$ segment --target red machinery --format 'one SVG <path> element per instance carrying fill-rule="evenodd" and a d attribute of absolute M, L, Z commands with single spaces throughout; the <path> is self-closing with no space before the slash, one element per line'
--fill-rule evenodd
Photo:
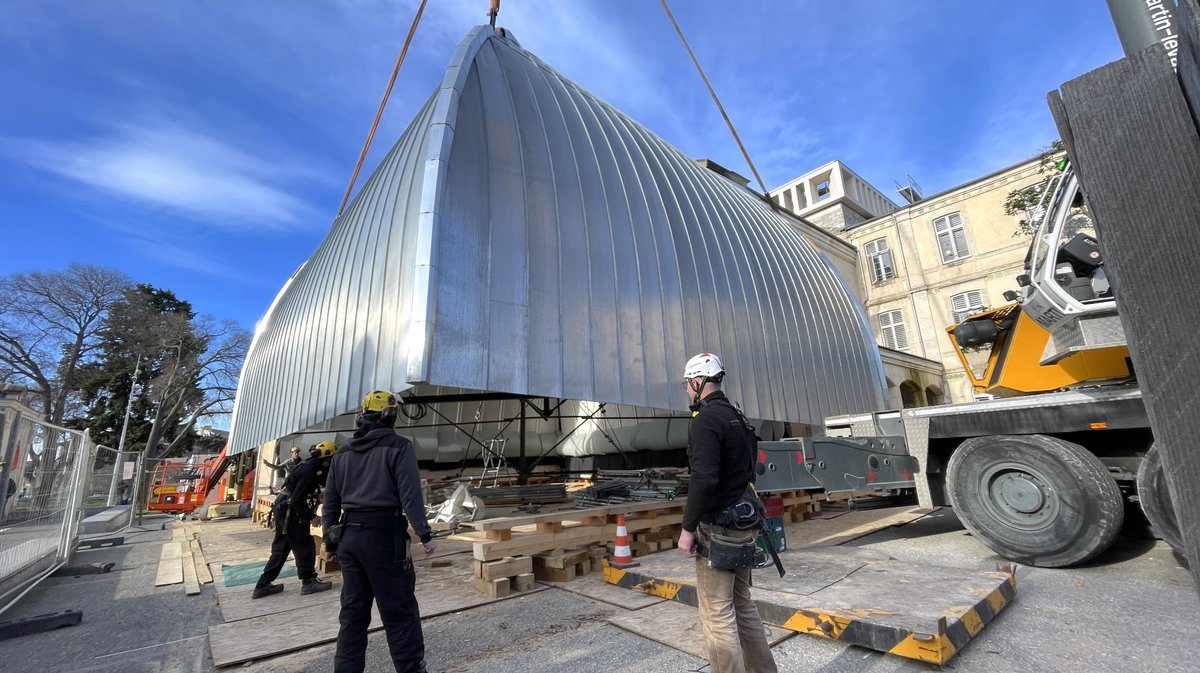
<path fill-rule="evenodd" d="M 204 503 L 207 497 L 222 480 L 231 459 L 227 454 L 227 445 L 218 456 L 197 463 L 192 459 L 173 461 L 165 461 L 155 468 L 151 481 L 148 500 L 148 509 L 176 514 L 190 514 Z"/>

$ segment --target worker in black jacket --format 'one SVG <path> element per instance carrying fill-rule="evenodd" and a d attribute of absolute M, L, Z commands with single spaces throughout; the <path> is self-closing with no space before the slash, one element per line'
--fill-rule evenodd
<path fill-rule="evenodd" d="M 388 391 L 373 391 L 365 396 L 353 438 L 337 454 L 329 470 L 323 507 L 326 550 L 331 560 L 334 552 L 342 567 L 343 588 L 341 599 L 340 626 L 334 663 L 334 673 L 362 672 L 365 667 L 365 653 L 373 599 L 377 605 L 385 629 L 390 653 L 397 673 L 425 673 L 425 650 L 419 608 L 414 594 L 415 576 L 410 552 L 409 523 L 420 539 L 427 557 L 436 550 L 423 502 L 418 465 L 413 444 L 393 431 L 400 402 Z M 331 544 L 329 530 L 339 523 L 344 527 L 336 544 Z"/>
<path fill-rule="evenodd" d="M 731 570 L 714 567 L 706 556 L 716 534 L 731 540 L 743 538 L 753 544 L 754 532 L 730 530 L 723 526 L 730 510 L 742 497 L 753 480 L 756 440 L 753 428 L 721 390 L 725 370 L 717 355 L 703 352 L 689 360 L 685 367 L 683 380 L 694 416 L 689 431 L 688 453 L 690 479 L 678 547 L 687 558 L 696 558 L 697 594 L 701 620 L 707 643 L 710 666 L 713 673 L 777 673 L 777 668 L 767 642 L 763 622 L 750 594 L 751 571 L 748 567 Z"/>
<path fill-rule="evenodd" d="M 318 519 L 315 510 L 316 492 L 320 484 L 320 475 L 328 469 L 329 462 L 337 448 L 334 442 L 322 442 L 310 448 L 310 458 L 300 462 L 289 474 L 273 508 L 275 531 L 269 559 L 252 593 L 252 598 L 256 599 L 279 593 L 284 589 L 283 584 L 274 584 L 290 552 L 294 555 L 298 576 L 302 583 L 301 593 L 305 595 L 329 590 L 333 583 L 320 580 L 315 570 L 316 548 L 308 527 Z"/>

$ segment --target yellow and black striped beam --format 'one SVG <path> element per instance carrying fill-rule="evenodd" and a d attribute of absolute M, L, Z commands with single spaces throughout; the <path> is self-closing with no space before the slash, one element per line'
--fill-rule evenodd
<path fill-rule="evenodd" d="M 1009 604 L 1016 595 L 1015 573 L 1007 566 L 1007 578 L 973 605 L 949 606 L 928 631 L 916 631 L 885 624 L 874 618 L 887 615 L 894 622 L 896 611 L 869 608 L 851 609 L 797 609 L 760 600 L 755 600 L 764 621 L 795 631 L 940 665 L 945 664 Z M 694 606 L 698 605 L 695 586 L 689 580 L 656 578 L 638 574 L 637 569 L 617 569 L 604 562 L 604 580 L 610 584 Z"/>

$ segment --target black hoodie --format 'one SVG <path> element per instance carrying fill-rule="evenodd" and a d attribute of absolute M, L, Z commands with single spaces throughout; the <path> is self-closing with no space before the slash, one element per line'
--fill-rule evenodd
<path fill-rule="evenodd" d="M 350 511 L 361 510 L 374 511 L 403 510 L 409 523 L 423 542 L 429 542 L 431 536 L 421 492 L 419 470 L 414 448 L 410 441 L 396 434 L 393 428 L 373 420 L 362 419 L 351 440 L 334 455 L 329 469 L 323 504 L 323 523 L 326 530 L 339 519 L 341 510 Z"/>

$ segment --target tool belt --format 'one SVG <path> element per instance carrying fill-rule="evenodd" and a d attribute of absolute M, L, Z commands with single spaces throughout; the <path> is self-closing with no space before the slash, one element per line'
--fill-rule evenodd
<path fill-rule="evenodd" d="M 378 510 L 343 510 L 339 522 L 325 531 L 325 545 L 335 547 L 340 544 L 348 529 L 366 529 L 390 531 L 393 537 L 394 549 L 393 563 L 411 564 L 408 558 L 410 539 L 408 532 L 408 522 L 401 509 L 380 509 Z"/>
<path fill-rule="evenodd" d="M 765 567 L 769 563 L 764 552 L 755 544 L 759 530 L 739 530 L 713 524 L 700 523 L 698 527 L 698 553 L 707 559 L 709 567 L 729 571 Z"/>

